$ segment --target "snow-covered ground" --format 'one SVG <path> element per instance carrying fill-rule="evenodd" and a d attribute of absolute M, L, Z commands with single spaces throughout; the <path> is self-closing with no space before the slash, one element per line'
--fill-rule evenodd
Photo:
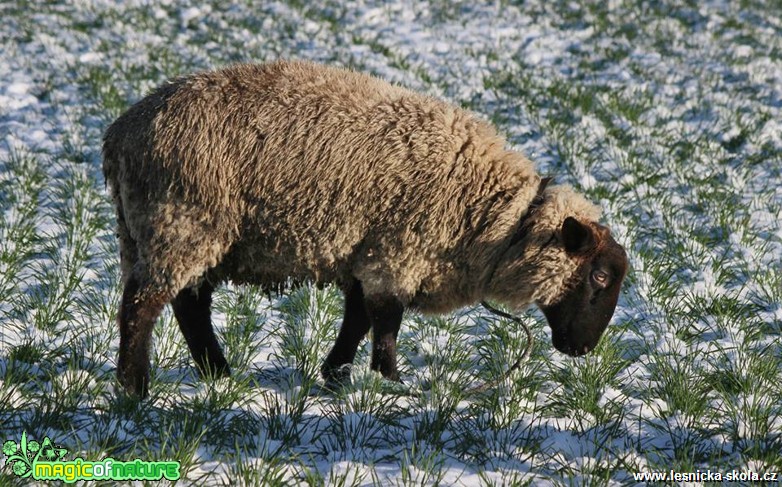
<path fill-rule="evenodd" d="M 177 458 L 192 483 L 492 484 L 635 484 L 640 471 L 782 471 L 782 4 L 758 1 L 652 2 L 455 2 L 444 1 L 112 2 L 102 0 L 56 4 L 20 1 L 0 4 L 0 300 L 0 440 L 49 436 L 86 459 Z M 559 182 L 575 185 L 603 207 L 605 221 L 628 251 L 632 268 L 611 326 L 599 348 L 586 359 L 569 359 L 552 349 L 543 317 L 533 311 L 526 317 L 538 339 L 531 359 L 511 381 L 483 396 L 471 396 L 463 390 L 502 371 L 524 343 L 522 332 L 475 309 L 440 318 L 407 315 L 400 339 L 401 370 L 415 395 L 392 390 L 368 371 L 366 346 L 359 353 L 355 387 L 337 397 L 317 393 L 317 370 L 339 326 L 341 300 L 337 291 L 306 288 L 269 300 L 254 289 L 227 286 L 216 295 L 215 316 L 235 377 L 212 385 L 197 381 L 181 336 L 168 311 L 155 333 L 155 382 L 150 400 L 135 406 L 116 398 L 113 372 L 118 341 L 113 319 L 120 290 L 112 215 L 100 168 L 101 131 L 125 108 L 168 77 L 236 62 L 302 57 L 361 70 L 466 107 L 494 122 L 513 145 Z"/>

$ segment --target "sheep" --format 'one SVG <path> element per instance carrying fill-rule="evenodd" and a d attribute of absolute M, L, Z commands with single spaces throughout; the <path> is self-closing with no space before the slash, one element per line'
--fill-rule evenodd
<path fill-rule="evenodd" d="M 548 319 L 555 348 L 574 357 L 593 350 L 614 311 L 628 262 L 624 251 L 599 222 L 600 210 L 568 186 L 550 186 L 524 155 L 505 148 L 506 142 L 490 124 L 468 111 L 361 73 L 302 61 L 279 61 L 266 64 L 241 64 L 173 79 L 130 107 L 104 133 L 103 170 L 116 209 L 123 290 L 117 318 L 120 334 L 117 370 L 119 382 L 129 394 L 144 398 L 149 388 L 149 350 L 152 328 L 163 307 L 169 302 L 201 376 L 225 376 L 231 373 L 210 322 L 211 293 L 221 282 L 254 283 L 274 290 L 292 282 L 335 283 L 345 293 L 344 318 L 334 345 L 320 371 L 329 385 L 346 381 L 360 341 L 372 329 L 371 368 L 397 382 L 396 342 L 404 309 L 440 314 L 487 298 L 517 309 L 535 303 Z"/>

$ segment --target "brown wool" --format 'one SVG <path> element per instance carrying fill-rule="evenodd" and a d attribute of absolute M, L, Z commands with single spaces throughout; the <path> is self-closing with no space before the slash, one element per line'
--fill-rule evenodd
<path fill-rule="evenodd" d="M 516 308 L 534 302 L 550 304 L 566 290 L 578 264 L 556 241 L 564 218 L 572 215 L 584 223 L 597 221 L 600 210 L 568 187 L 550 187 L 544 191 L 542 204 L 530 218 L 526 232 L 514 245 L 509 245 L 541 182 L 531 162 L 520 154 L 506 149 L 506 141 L 487 123 L 473 113 L 364 74 L 305 62 L 277 62 L 263 65 L 244 64 L 172 80 L 136 104 L 109 127 L 104 140 L 104 172 L 117 208 L 123 280 L 132 274 L 147 287 L 169 297 L 203 280 L 257 283 L 276 290 L 293 281 L 335 282 L 343 286 L 358 278 L 366 296 L 392 295 L 405 305 L 427 312 L 444 312 L 488 297 Z"/>

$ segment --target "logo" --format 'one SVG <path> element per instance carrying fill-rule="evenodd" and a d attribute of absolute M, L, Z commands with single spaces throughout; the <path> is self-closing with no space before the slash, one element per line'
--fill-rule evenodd
<path fill-rule="evenodd" d="M 49 437 L 44 437 L 43 442 L 28 439 L 24 431 L 18 444 L 15 440 L 8 440 L 2 443 L 2 452 L 6 456 L 5 471 L 9 469 L 20 478 L 30 478 L 36 480 L 57 480 L 69 483 L 85 480 L 160 480 L 164 478 L 177 481 L 180 477 L 180 465 L 179 461 L 161 462 L 149 462 L 138 459 L 128 462 L 116 461 L 110 457 L 98 462 L 85 461 L 81 458 L 65 460 L 68 450 L 52 442 Z"/>

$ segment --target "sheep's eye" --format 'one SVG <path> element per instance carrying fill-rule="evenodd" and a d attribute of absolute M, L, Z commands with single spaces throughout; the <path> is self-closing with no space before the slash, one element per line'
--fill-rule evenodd
<path fill-rule="evenodd" d="M 594 270 L 591 275 L 592 279 L 598 286 L 603 287 L 607 286 L 609 278 L 608 274 L 606 272 L 599 270 Z"/>

